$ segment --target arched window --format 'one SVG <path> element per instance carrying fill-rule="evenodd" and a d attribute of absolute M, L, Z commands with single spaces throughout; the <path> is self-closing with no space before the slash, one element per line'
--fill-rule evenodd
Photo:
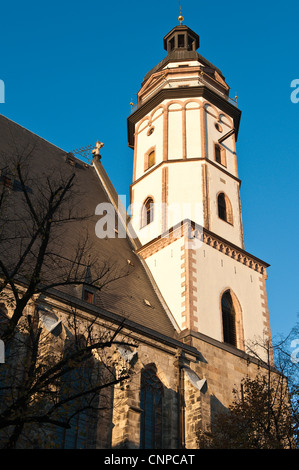
<path fill-rule="evenodd" d="M 225 221 L 227 220 L 227 213 L 225 197 L 224 193 L 220 193 L 218 196 L 218 217 Z"/>
<path fill-rule="evenodd" d="M 148 168 L 150 168 L 155 165 L 155 152 L 153 149 L 153 152 L 152 150 L 148 156 Z"/>
<path fill-rule="evenodd" d="M 245 346 L 244 341 L 244 335 L 242 315 L 242 311 L 241 306 L 236 296 L 231 289 L 226 289 L 221 298 L 222 321 L 223 325 L 223 341 L 236 347 L 239 349 L 244 350 Z"/>
<path fill-rule="evenodd" d="M 221 151 L 219 145 L 215 145 L 215 160 L 217 163 L 221 163 Z"/>
<path fill-rule="evenodd" d="M 145 155 L 144 160 L 144 171 L 146 171 L 150 168 L 154 166 L 156 162 L 156 155 L 155 148 L 151 148 Z"/>
<path fill-rule="evenodd" d="M 96 392 L 86 393 L 88 390 L 92 390 L 95 384 L 95 363 L 93 358 L 87 358 L 72 369 L 68 371 L 68 362 L 66 365 L 66 372 L 62 375 L 60 389 L 60 401 L 64 404 L 60 407 L 59 418 L 62 422 L 68 422 L 71 428 L 58 428 L 57 437 L 57 443 L 59 448 L 68 449 L 82 449 L 90 447 L 95 438 L 97 414 L 96 411 L 98 404 L 99 397 Z M 70 358 L 71 363 L 75 354 L 84 348 L 84 338 L 77 338 L 76 341 L 71 341 L 65 349 L 64 358 Z"/>
<path fill-rule="evenodd" d="M 218 204 L 218 214 L 219 218 L 233 225 L 233 220 L 232 207 L 230 202 L 227 196 L 223 193 L 219 193 L 217 200 Z"/>
<path fill-rule="evenodd" d="M 219 144 L 215 144 L 214 148 L 215 160 L 218 163 L 224 166 L 226 166 L 226 156 L 225 149 Z"/>
<path fill-rule="evenodd" d="M 149 224 L 153 221 L 154 213 L 154 202 L 152 198 L 150 197 L 148 197 L 144 203 L 142 207 L 141 216 L 141 228 Z"/>
<path fill-rule="evenodd" d="M 163 385 L 156 374 L 156 367 L 154 366 L 146 367 L 141 373 L 141 385 L 140 408 L 142 409 L 140 429 L 140 448 L 145 449 L 162 449 L 162 415 L 163 393 Z"/>
<path fill-rule="evenodd" d="M 221 303 L 222 314 L 223 332 L 223 338 L 224 342 L 232 345 L 237 347 L 236 324 L 236 314 L 231 294 L 228 289 L 222 296 Z"/>

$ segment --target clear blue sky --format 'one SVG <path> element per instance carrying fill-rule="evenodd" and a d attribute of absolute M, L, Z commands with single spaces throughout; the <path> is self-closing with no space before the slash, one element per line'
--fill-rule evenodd
<path fill-rule="evenodd" d="M 126 119 L 130 111 L 130 100 L 136 101 L 136 95 L 145 74 L 164 57 L 163 36 L 177 24 L 179 9 L 177 0 L 129 1 L 54 1 L 46 2 L 28 1 L 1 2 L 1 36 L 0 77 L 5 82 L 6 102 L 0 105 L 0 113 L 4 115 L 67 151 L 94 143 L 99 140 L 104 142 L 103 163 L 119 194 L 128 194 L 132 176 L 132 150 L 127 147 Z M 237 148 L 239 175 L 242 181 L 241 196 L 246 250 L 271 264 L 267 283 L 272 335 L 289 332 L 296 322 L 299 310 L 298 295 L 298 158 L 299 105 L 291 102 L 291 81 L 299 78 L 298 26 L 299 8 L 298 0 L 279 2 L 254 0 L 249 2 L 181 0 L 185 23 L 200 35 L 201 42 L 200 53 L 222 70 L 231 89 L 231 96 L 238 94 L 242 115 Z"/>

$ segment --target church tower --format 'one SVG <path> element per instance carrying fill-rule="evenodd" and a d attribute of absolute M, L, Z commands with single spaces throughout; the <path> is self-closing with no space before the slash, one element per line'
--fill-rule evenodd
<path fill-rule="evenodd" d="M 145 260 L 177 324 L 179 331 L 196 332 L 245 351 L 247 343 L 256 339 L 271 340 L 265 281 L 268 264 L 245 251 L 243 233 L 240 193 L 241 182 L 238 173 L 236 147 L 241 113 L 235 101 L 229 97 L 229 88 L 221 71 L 197 52 L 200 44 L 199 36 L 188 27 L 182 24 L 183 18 L 179 16 L 180 24 L 174 27 L 164 38 L 165 58 L 146 74 L 138 94 L 138 100 L 128 119 L 128 144 L 134 151 L 133 180 L 131 187 L 131 222 L 141 244 L 138 252 Z"/>

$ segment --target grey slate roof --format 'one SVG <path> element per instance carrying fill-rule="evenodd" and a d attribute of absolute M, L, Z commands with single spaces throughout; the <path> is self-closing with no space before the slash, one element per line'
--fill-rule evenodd
<path fill-rule="evenodd" d="M 74 167 L 66 162 L 66 152 L 1 115 L 0 116 L 0 169 L 4 169 L 17 154 L 24 159 L 28 158 L 28 187 L 32 186 L 33 197 L 45 183 L 48 175 L 64 175 L 75 173 L 75 192 L 71 202 L 82 215 L 90 214 L 88 220 L 76 220 L 63 229 L 57 239 L 57 243 L 61 247 L 66 258 L 71 258 L 76 245 L 75 241 L 88 234 L 91 254 L 96 256 L 100 263 L 107 261 L 111 269 L 111 279 L 121 273 L 125 275 L 108 283 L 96 296 L 96 304 L 101 308 L 129 319 L 131 321 L 170 337 L 176 337 L 175 329 L 171 320 L 162 304 L 163 300 L 159 295 L 138 255 L 134 253 L 133 247 L 128 238 L 115 238 L 99 239 L 95 233 L 95 226 L 100 217 L 94 214 L 97 204 L 110 201 L 93 166 L 85 164 L 76 158 Z M 82 290 L 75 286 L 61 287 L 70 297 L 82 299 Z M 22 213 L 22 191 L 15 191 L 17 198 L 16 206 L 12 209 L 18 214 Z M 17 257 L 20 248 L 16 239 L 5 259 Z M 59 274 L 58 268 L 49 264 L 48 268 L 54 281 Z M 15 189 L 18 185 L 17 177 L 13 176 Z M 145 299 L 149 302 L 151 306 L 145 304 Z M 90 273 L 86 274 L 93 276 L 92 268 Z M 128 259 L 133 263 L 128 265 Z M 106 173 L 104 177 L 108 181 Z"/>

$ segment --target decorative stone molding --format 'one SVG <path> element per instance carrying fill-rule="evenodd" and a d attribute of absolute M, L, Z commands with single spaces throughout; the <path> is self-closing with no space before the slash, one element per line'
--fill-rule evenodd
<path fill-rule="evenodd" d="M 269 313 L 266 288 L 265 277 L 261 275 L 259 279 L 260 283 L 260 295 L 262 310 L 264 329 L 265 336 L 268 340 L 270 342 L 269 346 L 270 358 L 270 362 L 273 367 L 274 365 L 274 358 L 272 345 L 271 332 L 269 314 Z"/>
<path fill-rule="evenodd" d="M 242 248 L 238 247 L 223 239 L 222 239 L 215 234 L 203 228 L 202 234 L 197 231 L 195 231 L 197 239 L 201 235 L 201 241 L 206 244 L 226 255 L 238 262 L 258 272 L 267 279 L 266 270 L 269 265 L 265 262 L 244 251 Z M 164 248 L 183 236 L 188 237 L 189 228 L 194 228 L 195 224 L 189 220 L 186 220 L 172 228 L 166 236 L 163 234 L 137 250 L 137 253 L 141 255 L 145 259 Z"/>
<path fill-rule="evenodd" d="M 198 331 L 198 322 L 197 309 L 196 305 L 198 300 L 197 297 L 197 281 L 196 258 L 196 251 L 187 247 L 185 242 L 185 245 L 181 247 L 182 254 L 181 256 L 182 266 L 181 264 L 182 271 L 181 275 L 184 279 L 180 286 L 184 289 L 183 290 L 181 295 L 182 299 L 181 305 L 182 309 L 182 317 L 183 321 L 181 326 L 182 330 L 187 329 Z"/>
<path fill-rule="evenodd" d="M 258 259 L 246 252 L 242 249 L 233 245 L 226 241 L 221 239 L 216 235 L 204 229 L 203 232 L 203 242 L 208 245 L 216 249 L 226 255 L 230 257 L 265 276 L 266 274 L 266 269 L 269 265 L 263 261 Z"/>

